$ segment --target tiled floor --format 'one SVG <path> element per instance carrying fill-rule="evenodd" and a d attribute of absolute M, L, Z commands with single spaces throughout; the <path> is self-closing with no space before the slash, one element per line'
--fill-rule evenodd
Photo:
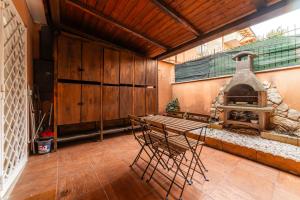
<path fill-rule="evenodd" d="M 66 199 L 75 200 L 79 199 L 86 200 L 92 199 L 107 200 L 123 199 L 130 200 L 145 200 L 164 199 L 165 193 L 155 181 L 147 183 L 139 178 L 141 174 L 141 169 L 136 165 L 133 171 L 129 166 L 139 149 L 137 144 L 132 135 L 121 135 L 106 139 L 102 142 L 87 142 L 61 148 L 57 152 L 46 155 L 29 157 L 29 161 L 11 195 L 10 199 L 15 200 L 29 199 L 31 200 Z M 205 147 L 202 156 L 204 162 L 209 170 L 207 174 L 210 180 L 206 182 L 199 176 L 192 186 L 187 186 L 183 196 L 183 200 L 195 200 L 199 199 L 212 200 L 261 200 L 300 200 L 300 178 L 284 172 L 226 153 Z M 177 197 L 178 190 L 175 186 L 170 199 Z M 163 179 L 156 174 L 155 178 L 161 180 Z M 139 166 L 143 167 L 142 161 L 140 161 Z"/>

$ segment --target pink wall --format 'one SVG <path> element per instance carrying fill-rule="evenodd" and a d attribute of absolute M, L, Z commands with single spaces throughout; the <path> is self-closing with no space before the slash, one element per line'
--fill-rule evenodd
<path fill-rule="evenodd" d="M 168 102 L 172 99 L 172 89 L 171 85 L 172 77 L 172 73 L 174 66 L 175 65 L 166 62 L 160 61 L 158 63 L 158 103 L 159 101 L 158 109 L 159 113 L 165 112 L 166 104 L 167 106 Z"/>
<path fill-rule="evenodd" d="M 212 101 L 217 95 L 220 89 L 225 83 L 231 79 L 231 77 L 227 77 L 225 78 L 221 78 L 208 80 L 204 80 L 185 83 L 175 84 L 172 85 L 172 94 L 173 98 L 178 98 L 181 105 L 181 110 L 184 111 L 201 113 L 205 114 L 209 114 Z M 300 66 L 295 67 L 283 69 L 274 71 L 262 72 L 256 74 L 259 80 L 263 81 L 267 80 L 276 86 L 284 99 L 284 102 L 288 104 L 292 108 L 300 110 Z"/>

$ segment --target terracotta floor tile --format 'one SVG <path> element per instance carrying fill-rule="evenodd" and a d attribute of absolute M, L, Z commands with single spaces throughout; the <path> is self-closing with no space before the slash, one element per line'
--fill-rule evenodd
<path fill-rule="evenodd" d="M 141 160 L 132 168 L 129 167 L 140 148 L 132 135 L 120 135 L 116 137 L 110 137 L 101 142 L 92 142 L 78 143 L 62 147 L 55 153 L 38 156 L 31 156 L 9 199 L 16 200 L 63 199 L 78 200 L 92 200 L 96 199 L 105 200 L 154 200 L 164 199 L 166 193 L 157 182 L 158 181 L 165 187 L 169 186 L 170 182 L 160 174 L 156 172 L 150 183 L 146 182 L 152 170 L 151 166 L 145 175 L 145 180 L 140 179 L 142 173 L 145 168 L 146 163 Z M 205 146 L 200 157 L 209 171 L 206 174 L 210 181 L 206 182 L 200 174 L 195 174 L 193 185 L 187 185 L 183 195 L 183 200 L 254 200 L 288 200 L 290 199 L 295 200 L 300 199 L 300 178 L 284 172 L 220 151 Z M 169 199 L 177 199 L 181 191 L 177 187 L 173 187 Z M 182 178 L 176 178 L 176 181 L 182 183 Z M 143 158 L 149 159 L 144 153 Z M 161 166 L 159 170 L 163 170 Z"/>
<path fill-rule="evenodd" d="M 279 172 L 279 176 L 278 177 L 277 182 L 275 182 L 276 187 L 280 188 L 284 190 L 297 196 L 299 196 L 299 200 L 300 198 L 300 178 L 297 176 L 290 174 L 289 174 L 285 172 Z"/>
<path fill-rule="evenodd" d="M 294 192 L 287 191 L 279 187 L 277 187 L 275 186 L 272 200 L 300 200 L 300 196 L 296 194 L 292 193 Z"/>
<path fill-rule="evenodd" d="M 235 169 L 235 170 L 230 173 L 226 178 L 227 181 L 237 187 L 241 190 L 247 193 L 252 195 L 255 199 L 259 200 L 259 199 L 263 200 L 267 200 L 272 199 L 273 190 L 274 190 L 274 183 L 266 179 L 262 178 L 260 174 L 256 173 L 255 168 L 253 172 L 249 172 L 249 171 L 244 169 L 239 166 Z"/>

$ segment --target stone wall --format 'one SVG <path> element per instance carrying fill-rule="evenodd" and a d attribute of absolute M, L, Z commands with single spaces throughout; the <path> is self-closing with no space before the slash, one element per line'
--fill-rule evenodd
<path fill-rule="evenodd" d="M 263 81 L 263 85 L 267 92 L 268 106 L 272 106 L 274 108 L 274 112 L 271 114 L 270 123 L 270 128 L 273 129 L 282 134 L 295 135 L 300 136 L 300 112 L 290 107 L 285 103 L 276 86 L 267 81 Z M 216 107 L 222 105 L 224 101 L 224 90 L 226 86 L 225 84 L 220 90 L 217 96 L 213 101 L 211 107 L 210 115 L 222 121 L 222 116 L 223 110 Z"/>

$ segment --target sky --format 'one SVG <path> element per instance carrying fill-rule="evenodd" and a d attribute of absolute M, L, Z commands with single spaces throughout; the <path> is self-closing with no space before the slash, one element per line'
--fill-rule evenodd
<path fill-rule="evenodd" d="M 293 30 L 295 27 L 300 28 L 300 9 L 298 9 L 293 11 L 277 17 L 271 19 L 258 24 L 253 26 L 251 26 L 251 28 L 256 35 L 258 37 L 262 37 L 272 30 L 276 30 L 277 28 L 281 26 L 282 28 L 290 30 Z"/>

